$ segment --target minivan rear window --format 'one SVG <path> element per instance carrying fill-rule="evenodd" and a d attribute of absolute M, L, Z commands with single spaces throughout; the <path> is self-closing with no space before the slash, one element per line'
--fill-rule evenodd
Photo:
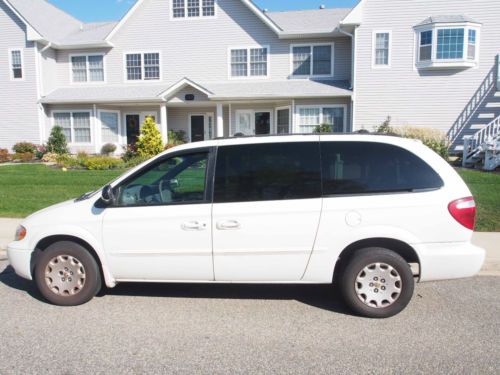
<path fill-rule="evenodd" d="M 289 143 L 256 144 L 218 147 L 214 189 L 214 203 L 239 202 L 317 198 L 321 197 L 321 175 L 319 142 L 295 142 Z"/>
<path fill-rule="evenodd" d="M 354 194 L 397 192 L 404 192 L 437 189 L 443 186 L 443 181 L 431 167 L 416 155 L 402 148 L 389 144 L 369 142 L 321 142 L 321 148 L 323 183 L 323 195 Z"/>

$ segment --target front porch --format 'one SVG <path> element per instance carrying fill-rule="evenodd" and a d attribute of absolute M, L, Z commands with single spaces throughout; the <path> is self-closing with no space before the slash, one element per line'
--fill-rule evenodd
<path fill-rule="evenodd" d="M 293 81 L 258 83 L 239 83 L 209 84 L 210 90 L 185 78 L 165 90 L 163 86 L 148 86 L 130 93 L 127 87 L 113 88 L 113 99 L 103 95 L 94 88 L 85 88 L 76 93 L 71 89 L 65 89 L 53 94 L 42 101 L 47 121 L 43 137 L 47 139 L 52 127 L 59 124 L 64 130 L 71 152 L 99 153 L 105 143 L 117 144 L 117 153 L 121 153 L 127 145 L 135 143 L 144 119 L 151 115 L 157 124 L 165 144 L 167 144 L 169 131 L 183 132 L 185 142 L 194 142 L 223 137 L 299 133 L 311 133 L 317 125 L 329 124 L 334 132 L 348 132 L 352 130 L 352 92 L 331 82 L 297 82 Z M 88 96 L 88 101 L 83 102 L 82 96 Z M 78 100 L 71 98 L 78 94 Z"/>

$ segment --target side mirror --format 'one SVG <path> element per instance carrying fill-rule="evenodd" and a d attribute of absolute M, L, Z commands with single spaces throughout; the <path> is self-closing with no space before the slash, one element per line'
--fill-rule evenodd
<path fill-rule="evenodd" d="M 113 204 L 115 201 L 115 197 L 113 189 L 112 189 L 111 185 L 106 185 L 102 190 L 101 197 L 102 201 L 107 204 Z"/>

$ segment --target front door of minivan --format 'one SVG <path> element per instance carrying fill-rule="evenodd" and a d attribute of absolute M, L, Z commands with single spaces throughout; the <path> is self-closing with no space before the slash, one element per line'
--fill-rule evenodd
<path fill-rule="evenodd" d="M 214 273 L 216 281 L 299 281 L 304 274 L 313 246 L 319 223 L 321 207 L 321 191 L 319 145 L 318 138 L 311 136 L 308 142 L 271 143 L 224 146 L 218 148 L 214 187 L 213 232 Z"/>
<path fill-rule="evenodd" d="M 207 182 L 210 154 L 208 148 L 169 157 L 146 167 L 135 175 L 121 183 L 115 189 L 116 201 L 115 206 L 105 209 L 103 221 L 103 241 L 111 272 L 117 280 L 181 281 L 208 281 L 213 280 L 211 221 L 211 197 L 210 186 Z"/>

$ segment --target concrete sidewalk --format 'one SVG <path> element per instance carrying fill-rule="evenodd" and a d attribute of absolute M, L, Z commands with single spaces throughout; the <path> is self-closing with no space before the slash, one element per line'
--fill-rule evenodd
<path fill-rule="evenodd" d="M 486 261 L 480 274 L 500 276 L 500 233 L 495 233 L 475 232 L 473 238 L 473 243 L 487 250 Z M 15 231 L 22 219 L 12 219 L 0 218 L 0 259 L 5 258 L 5 254 L 4 249 L 6 249 L 8 243 L 12 241 L 14 237 Z"/>

